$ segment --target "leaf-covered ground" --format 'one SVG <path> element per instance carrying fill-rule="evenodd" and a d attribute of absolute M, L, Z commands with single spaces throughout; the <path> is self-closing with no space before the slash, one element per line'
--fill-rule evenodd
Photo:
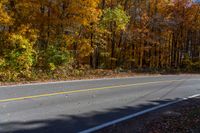
<path fill-rule="evenodd" d="M 194 98 L 196 99 L 191 99 L 177 104 L 151 113 L 146 114 L 137 118 L 133 120 L 130 120 L 126 122 L 110 127 L 98 132 L 102 133 L 106 132 L 107 133 L 200 133 L 200 98 Z"/>
<path fill-rule="evenodd" d="M 157 73 L 137 73 L 129 71 L 122 72 L 110 70 L 97 69 L 95 70 L 90 69 L 88 70 L 73 70 L 73 73 L 71 70 L 69 73 L 63 72 L 57 72 L 56 74 L 52 75 L 45 73 L 40 72 L 40 73 L 31 79 L 30 80 L 24 79 L 20 79 L 16 81 L 1 81 L 1 76 L 0 79 L 0 86 L 10 85 L 23 84 L 33 83 L 50 82 L 64 81 L 75 80 L 81 80 L 90 79 L 107 78 L 131 77 L 140 76 L 157 76 L 161 74 Z"/>

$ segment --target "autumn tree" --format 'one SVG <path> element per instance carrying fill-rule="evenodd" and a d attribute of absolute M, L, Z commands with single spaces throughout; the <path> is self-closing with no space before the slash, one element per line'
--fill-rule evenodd
<path fill-rule="evenodd" d="M 189 0 L 0 0 L 0 7 L 0 78 L 13 80 L 20 78 L 30 78 L 34 74 L 41 72 L 48 73 L 48 75 L 54 75 L 56 72 L 59 79 L 59 74 L 73 72 L 73 69 L 78 71 L 86 66 L 94 69 L 101 68 L 108 69 L 146 71 L 170 71 L 175 69 L 185 71 L 199 71 L 200 63 L 200 7 L 199 3 Z"/>

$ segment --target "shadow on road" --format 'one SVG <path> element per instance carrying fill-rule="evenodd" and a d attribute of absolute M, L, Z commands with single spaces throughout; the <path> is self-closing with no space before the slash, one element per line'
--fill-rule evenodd
<path fill-rule="evenodd" d="M 109 121 L 109 120 L 113 120 L 119 118 L 123 116 L 129 115 L 151 107 L 163 104 L 174 101 L 179 99 L 166 99 L 168 100 L 150 101 L 149 100 L 148 104 L 143 104 L 133 107 L 126 106 L 121 108 L 116 108 L 105 110 L 104 112 L 94 111 L 86 114 L 82 114 L 78 116 L 69 115 L 69 116 L 65 115 L 61 115 L 54 119 L 47 120 L 43 120 L 24 122 L 19 122 L 17 121 L 9 123 L 0 123 L 0 132 L 3 133 L 71 133 L 80 131 L 85 129 L 86 128 L 90 128 Z"/>

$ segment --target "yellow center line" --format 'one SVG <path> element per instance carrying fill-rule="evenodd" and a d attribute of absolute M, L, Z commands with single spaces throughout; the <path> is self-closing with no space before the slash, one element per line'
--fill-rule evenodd
<path fill-rule="evenodd" d="M 56 96 L 56 95 L 71 94 L 85 92 L 96 91 L 109 89 L 113 89 L 123 87 L 137 86 L 146 85 L 153 84 L 162 83 L 177 82 L 186 81 L 184 80 L 170 80 L 166 81 L 160 81 L 152 82 L 142 83 L 128 84 L 124 85 L 110 86 L 103 87 L 97 88 L 86 89 L 80 90 L 69 91 L 65 91 L 53 93 L 41 94 L 37 95 L 33 95 L 21 97 L 13 98 L 4 99 L 0 100 L 0 103 L 7 102 L 18 101 L 28 99 L 33 99 L 45 97 Z"/>

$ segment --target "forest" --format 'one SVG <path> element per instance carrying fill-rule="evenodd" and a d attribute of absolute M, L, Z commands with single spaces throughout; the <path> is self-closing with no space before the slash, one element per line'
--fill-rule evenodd
<path fill-rule="evenodd" d="M 68 76 L 72 73 L 79 74 L 86 69 L 124 70 L 137 71 L 163 71 L 200 72 L 200 2 L 189 0 L 0 0 L 0 81 L 10 81 L 20 79 L 31 79 L 37 77 L 38 74 L 46 76 L 52 75 L 58 78 L 63 75 Z"/>

